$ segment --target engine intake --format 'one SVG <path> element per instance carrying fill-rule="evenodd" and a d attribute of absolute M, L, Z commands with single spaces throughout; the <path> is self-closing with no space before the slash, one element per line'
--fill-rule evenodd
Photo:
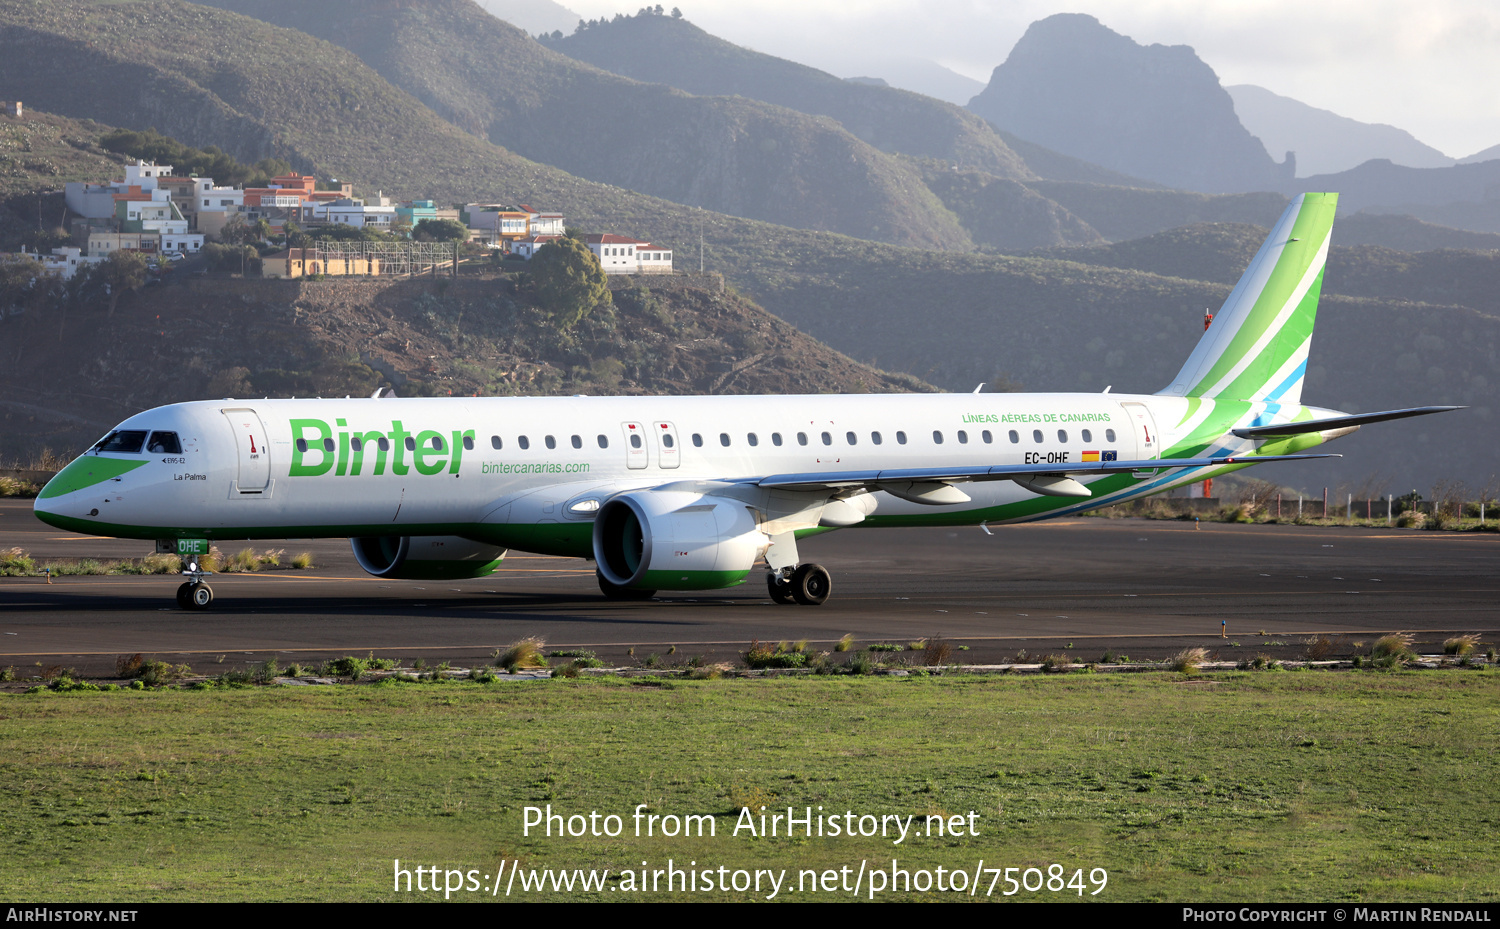
<path fill-rule="evenodd" d="M 734 586 L 742 583 L 770 541 L 743 502 L 720 496 L 683 491 L 646 491 L 618 494 L 603 503 L 593 526 L 593 547 L 599 572 L 611 583 L 622 587 L 657 590 L 702 590 Z"/>

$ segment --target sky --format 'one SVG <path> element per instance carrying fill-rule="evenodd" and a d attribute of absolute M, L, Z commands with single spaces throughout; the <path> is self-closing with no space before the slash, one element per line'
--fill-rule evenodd
<path fill-rule="evenodd" d="M 1087 13 L 1141 44 L 1191 45 L 1225 85 L 1252 84 L 1359 121 L 1395 125 L 1451 156 L 1460 158 L 1500 143 L 1500 4 L 1487 0 L 1203 0 L 1081 0 L 1065 5 L 1047 0 L 946 0 L 942 3 L 895 0 L 677 0 L 687 20 L 730 42 L 848 76 L 879 75 L 879 61 L 896 55 L 928 58 L 983 83 L 1033 21 L 1061 12 Z M 563 4 L 587 19 L 637 11 L 645 0 L 562 0 Z"/>

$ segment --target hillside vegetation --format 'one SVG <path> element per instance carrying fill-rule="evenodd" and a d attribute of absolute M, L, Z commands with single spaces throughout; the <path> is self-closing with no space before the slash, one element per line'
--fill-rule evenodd
<path fill-rule="evenodd" d="M 717 277 L 614 281 L 613 304 L 597 307 L 572 329 L 561 330 L 539 305 L 526 275 L 412 279 L 265 281 L 212 276 L 154 287 L 125 297 L 114 317 L 106 318 L 101 305 L 74 311 L 60 332 L 55 318 L 33 312 L 0 320 L 0 340 L 11 348 L 0 371 L 5 457 L 26 457 L 42 445 L 75 450 L 117 421 L 142 409 L 177 401 L 223 397 L 368 395 L 376 387 L 393 385 L 402 396 L 811 393 L 918 391 L 933 389 L 912 377 L 883 373 L 832 351 L 724 287 Z"/>
<path fill-rule="evenodd" d="M 372 69 L 458 127 L 522 155 L 583 177 L 698 207 L 800 228 L 829 230 L 876 240 L 923 247 L 967 249 L 972 243 L 958 222 L 924 186 L 911 168 L 832 121 L 745 98 L 692 96 L 660 85 L 643 84 L 588 66 L 539 45 L 522 31 L 489 15 L 470 0 L 436 0 L 418 5 L 362 3 L 357 0 L 212 0 L 214 5 L 322 38 L 349 49 Z"/>

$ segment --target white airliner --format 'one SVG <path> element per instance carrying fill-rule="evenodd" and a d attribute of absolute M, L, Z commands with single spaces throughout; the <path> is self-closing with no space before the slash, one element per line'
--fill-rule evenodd
<path fill-rule="evenodd" d="M 204 608 L 214 597 L 194 559 L 216 541 L 349 536 L 360 567 L 382 578 L 467 578 L 492 573 L 508 549 L 593 559 L 602 591 L 610 597 L 648 597 L 660 590 L 700 590 L 740 585 L 763 559 L 774 600 L 820 605 L 831 591 L 829 572 L 799 555 L 799 539 L 824 530 L 853 527 L 980 525 L 1053 518 L 1145 496 L 1261 462 L 1326 456 L 1301 452 L 1369 423 L 1455 408 L 1429 407 L 1356 415 L 1302 405 L 1300 397 L 1337 194 L 1305 194 L 1292 202 L 1172 383 L 1154 396 L 1099 393 L 899 395 L 225 400 L 175 404 L 133 415 L 49 482 L 36 500 L 35 513 L 49 524 L 80 533 L 157 540 L 159 550 L 181 552 L 190 566 L 177 598 L 185 608 Z"/>

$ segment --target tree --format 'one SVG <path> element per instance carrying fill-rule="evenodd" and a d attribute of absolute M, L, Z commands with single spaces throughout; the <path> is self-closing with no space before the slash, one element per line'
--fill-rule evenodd
<path fill-rule="evenodd" d="M 126 290 L 136 290 L 144 285 L 146 279 L 147 261 L 144 255 L 136 251 L 118 250 L 110 253 L 97 267 L 95 274 L 98 281 L 106 287 L 109 298 L 108 316 L 112 317 L 121 294 Z"/>
<path fill-rule="evenodd" d="M 563 330 L 572 328 L 597 306 L 611 302 L 606 277 L 597 259 L 587 246 L 568 238 L 562 238 L 539 249 L 529 263 L 539 302 Z"/>
<path fill-rule="evenodd" d="M 470 236 L 468 228 L 458 221 L 446 219 L 423 219 L 415 225 L 412 236 L 415 241 L 468 241 Z"/>

